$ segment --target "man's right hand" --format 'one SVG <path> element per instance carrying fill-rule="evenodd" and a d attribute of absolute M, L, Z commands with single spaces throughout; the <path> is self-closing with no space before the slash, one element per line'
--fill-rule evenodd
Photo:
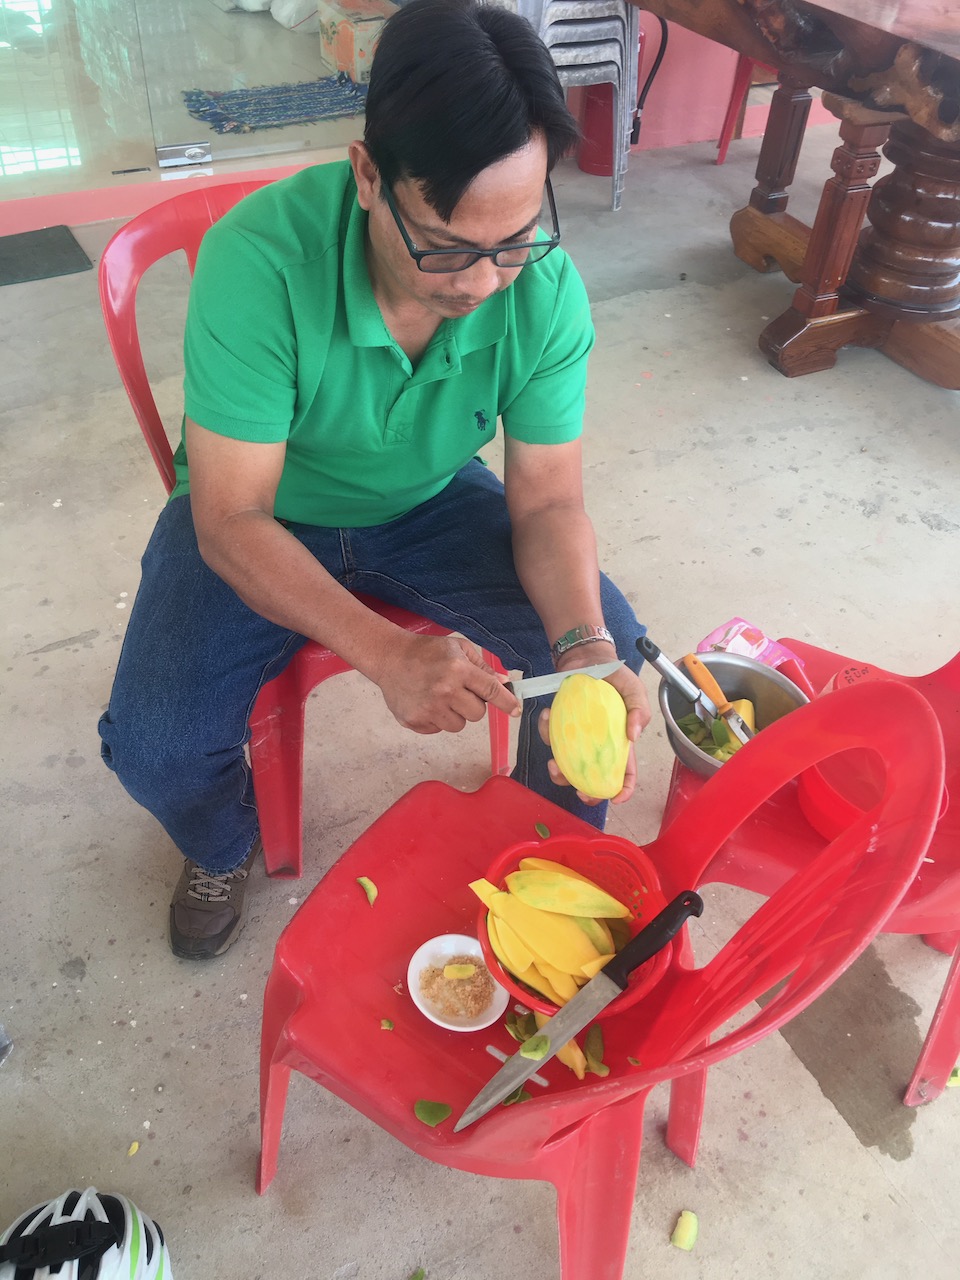
<path fill-rule="evenodd" d="M 375 678 L 390 711 L 401 725 L 418 733 L 459 732 L 467 722 L 481 721 L 489 704 L 510 715 L 520 716 L 520 701 L 505 688 L 507 676 L 493 670 L 484 660 L 479 649 L 463 637 L 413 635 L 401 631 L 380 665 Z"/>

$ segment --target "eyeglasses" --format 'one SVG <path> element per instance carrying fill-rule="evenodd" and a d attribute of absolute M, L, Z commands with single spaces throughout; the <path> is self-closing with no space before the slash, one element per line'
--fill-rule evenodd
<path fill-rule="evenodd" d="M 548 177 L 545 186 L 553 227 L 551 238 L 531 242 L 502 245 L 489 249 L 445 249 L 425 250 L 417 249 L 402 220 L 389 187 L 382 183 L 383 194 L 409 253 L 421 271 L 427 273 L 451 273 L 467 270 L 482 258 L 491 258 L 496 266 L 504 268 L 519 268 L 542 259 L 560 243 L 560 232 L 554 194 Z"/>

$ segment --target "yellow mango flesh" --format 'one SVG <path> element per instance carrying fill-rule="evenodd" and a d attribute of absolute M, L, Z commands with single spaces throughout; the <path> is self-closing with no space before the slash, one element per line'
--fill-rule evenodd
<path fill-rule="evenodd" d="M 565 1003 L 576 995 L 579 988 L 573 976 L 557 969 L 541 959 L 535 963 L 537 968 L 555 990 Z"/>
<path fill-rule="evenodd" d="M 535 965 L 531 964 L 526 970 L 514 974 L 519 980 L 543 996 L 552 1003 L 558 1007 L 562 1006 L 565 1002 L 563 998 L 552 986 Z"/>
<path fill-rule="evenodd" d="M 630 745 L 626 735 L 626 707 L 618 691 L 606 681 L 575 672 L 564 680 L 554 699 L 549 718 L 550 745 L 557 765 L 567 781 L 579 791 L 594 798 L 609 799 L 617 795 L 623 786 Z"/>
<path fill-rule="evenodd" d="M 543 910 L 576 917 L 598 917 L 623 918 L 629 916 L 629 909 L 606 892 L 594 885 L 553 871 L 535 870 L 519 870 L 508 875 L 505 882 L 510 893 L 521 901 Z"/>
<path fill-rule="evenodd" d="M 498 892 L 497 887 L 485 879 L 482 878 L 470 883 L 468 887 L 473 891 L 483 904 L 489 908 L 491 897 Z"/>
<path fill-rule="evenodd" d="M 574 917 L 594 946 L 603 955 L 614 955 L 616 948 L 609 927 L 604 920 L 596 919 L 592 916 Z"/>
<path fill-rule="evenodd" d="M 740 699 L 730 703 L 738 713 L 749 729 L 756 731 L 755 709 L 752 701 L 748 699 Z"/>
<path fill-rule="evenodd" d="M 585 1056 L 575 1040 L 571 1040 L 557 1051 L 555 1057 L 573 1071 L 578 1080 L 583 1080 L 586 1074 L 587 1064 Z M 538 1029 L 542 1028 L 548 1020 L 548 1016 L 540 1013 L 535 1012 L 535 1018 Z"/>
<path fill-rule="evenodd" d="M 541 910 L 517 899 L 512 893 L 500 892 L 492 896 L 489 906 L 499 921 L 504 920 L 531 952 L 567 974 L 580 974 L 583 965 L 598 958 L 599 953 L 572 917 Z"/>
<path fill-rule="evenodd" d="M 487 920 L 487 929 L 494 952 L 509 971 L 515 974 L 527 969 L 534 961 L 533 954 L 504 920 L 498 920 L 488 911 Z"/>
<path fill-rule="evenodd" d="M 551 860 L 532 856 L 521 858 L 519 865 L 519 870 L 541 870 L 552 871 L 589 884 L 595 883 L 584 875 L 563 864 Z"/>

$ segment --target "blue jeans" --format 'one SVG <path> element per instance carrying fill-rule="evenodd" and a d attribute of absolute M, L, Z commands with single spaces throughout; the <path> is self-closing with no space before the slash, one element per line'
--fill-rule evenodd
<path fill-rule="evenodd" d="M 306 639 L 255 614 L 199 557 L 188 495 L 171 501 L 162 512 L 142 560 L 142 580 L 130 618 L 108 708 L 99 723 L 103 758 L 132 797 L 159 820 L 181 852 L 211 874 L 233 870 L 245 860 L 258 835 L 255 799 L 244 752 L 251 709 L 262 686 L 282 670 Z M 507 511 L 499 478 L 473 459 L 440 494 L 395 521 L 369 528 L 341 529 L 291 523 L 286 526 L 342 585 L 434 620 L 497 655 L 507 669 L 533 675 L 552 671 L 550 650 L 543 628 L 514 571 Z M 535 726 L 545 700 L 525 700 L 514 779 L 602 830 L 607 805 L 585 806 L 570 787 L 555 786 L 547 772 L 548 751 Z M 601 575 L 602 612 L 622 658 L 636 671 L 641 661 L 634 642 L 644 632 L 622 594 Z"/>

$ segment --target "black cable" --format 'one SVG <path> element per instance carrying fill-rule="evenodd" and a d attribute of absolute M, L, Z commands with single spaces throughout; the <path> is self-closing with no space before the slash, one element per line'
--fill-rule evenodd
<path fill-rule="evenodd" d="M 648 93 L 665 55 L 668 41 L 668 23 L 662 16 L 657 16 L 661 32 L 661 41 L 656 57 L 638 98 L 633 126 L 630 140 L 631 146 L 635 146 L 639 139 L 643 107 Z"/>

